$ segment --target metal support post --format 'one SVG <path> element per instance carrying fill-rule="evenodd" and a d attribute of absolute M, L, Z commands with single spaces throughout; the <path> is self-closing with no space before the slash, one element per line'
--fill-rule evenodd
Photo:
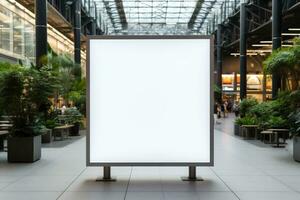
<path fill-rule="evenodd" d="M 240 98 L 243 99 L 247 97 L 247 15 L 246 4 L 244 3 L 241 4 L 240 13 Z"/>
<path fill-rule="evenodd" d="M 76 64 L 81 64 L 81 0 L 76 0 L 74 3 L 74 60 Z"/>
<path fill-rule="evenodd" d="M 95 181 L 104 182 L 112 182 L 116 181 L 116 179 L 111 177 L 111 167 L 109 166 L 103 166 L 103 177 L 101 178 L 99 178 Z"/>
<path fill-rule="evenodd" d="M 282 1 L 280 0 L 272 0 L 272 34 L 273 46 L 273 50 L 275 50 L 281 47 L 281 43 L 282 39 L 281 40 L 282 16 Z M 281 87 L 281 77 L 279 73 L 273 73 L 272 76 L 272 97 L 273 99 L 277 97 L 278 93 L 278 91 Z"/>
<path fill-rule="evenodd" d="M 220 24 L 218 25 L 217 34 L 217 70 L 216 68 L 217 73 L 217 77 L 216 84 L 220 89 L 221 91 L 216 98 L 216 99 L 220 104 L 222 100 L 222 25 Z"/>
<path fill-rule="evenodd" d="M 35 10 L 36 18 L 35 16 L 36 30 L 36 56 L 36 65 L 40 68 L 43 64 L 40 59 L 44 57 L 42 56 L 46 56 L 48 52 L 47 33 L 47 0 L 35 0 Z"/>
<path fill-rule="evenodd" d="M 182 177 L 182 180 L 185 181 L 204 181 L 201 177 L 197 177 L 196 170 L 196 166 L 189 166 L 189 173 L 188 177 Z"/>

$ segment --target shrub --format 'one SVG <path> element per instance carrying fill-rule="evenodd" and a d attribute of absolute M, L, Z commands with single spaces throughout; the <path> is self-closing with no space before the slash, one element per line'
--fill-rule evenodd
<path fill-rule="evenodd" d="M 40 134 L 42 129 L 44 129 L 43 123 L 46 116 L 51 105 L 49 98 L 53 92 L 53 87 L 51 83 L 52 75 L 48 71 L 38 70 L 34 68 L 27 68 L 19 66 L 15 66 L 6 71 L 1 71 L 0 76 L 0 110 L 2 110 L 4 114 L 10 116 L 13 123 L 11 134 L 15 136 L 31 136 Z"/>
<path fill-rule="evenodd" d="M 235 122 L 236 124 L 241 125 L 256 125 L 258 124 L 257 120 L 258 119 L 252 116 L 246 116 L 242 118 L 237 118 Z"/>
<path fill-rule="evenodd" d="M 240 116 L 242 117 L 246 116 L 247 113 L 249 113 L 250 109 L 254 106 L 258 104 L 258 101 L 256 99 L 252 98 L 247 98 L 249 99 L 245 99 L 241 101 L 240 106 Z"/>
<path fill-rule="evenodd" d="M 271 116 L 267 122 L 266 123 L 266 127 L 271 128 L 289 128 L 289 125 L 287 119 L 283 119 L 282 117 L 278 116 Z"/>
<path fill-rule="evenodd" d="M 291 133 L 295 136 L 298 136 L 300 133 L 300 109 L 295 110 L 297 111 L 292 112 L 289 116 L 289 121 L 290 129 Z"/>
<path fill-rule="evenodd" d="M 263 62 L 264 72 L 268 74 L 279 74 L 282 78 L 281 85 L 281 89 L 291 91 L 299 89 L 300 83 L 300 70 L 299 66 L 300 50 L 299 43 L 300 45 L 300 40 L 296 39 L 295 41 L 294 39 L 294 46 L 293 46 L 289 48 L 282 48 L 276 51 L 275 51 Z"/>
<path fill-rule="evenodd" d="M 74 108 L 67 108 L 64 114 L 64 115 L 59 116 L 61 117 L 61 120 L 63 120 L 68 124 L 72 124 L 81 123 L 83 118 L 82 114 L 81 114 L 77 108 L 73 107 Z"/>

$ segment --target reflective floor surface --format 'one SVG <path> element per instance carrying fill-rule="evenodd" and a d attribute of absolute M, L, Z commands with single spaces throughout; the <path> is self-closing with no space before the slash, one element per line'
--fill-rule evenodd
<path fill-rule="evenodd" d="M 215 167 L 199 167 L 197 171 L 199 175 L 203 177 L 206 181 L 193 183 L 180 181 L 181 176 L 187 175 L 187 168 L 167 167 L 162 168 L 156 167 L 148 167 L 144 168 L 132 167 L 113 168 L 112 173 L 119 181 L 110 183 L 96 182 L 96 178 L 102 175 L 101 168 L 85 168 L 85 136 L 63 145 L 45 146 L 42 151 L 42 160 L 32 164 L 7 164 L 6 159 L 6 153 L 0 152 L 0 200 L 86 200 L 177 200 L 235 200 L 239 199 L 246 200 L 300 200 L 300 163 L 293 161 L 289 148 L 281 149 L 273 148 L 258 141 L 252 141 L 244 140 L 232 135 L 232 118 L 221 119 L 221 124 L 216 126 L 215 133 Z"/>

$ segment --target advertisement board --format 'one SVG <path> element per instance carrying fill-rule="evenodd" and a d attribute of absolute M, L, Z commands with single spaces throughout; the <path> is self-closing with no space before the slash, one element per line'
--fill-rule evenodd
<path fill-rule="evenodd" d="M 213 164 L 213 52 L 213 41 L 211 37 L 201 36 L 93 36 L 88 39 L 87 52 L 87 80 L 88 84 L 87 91 L 87 166 L 212 166 Z"/>

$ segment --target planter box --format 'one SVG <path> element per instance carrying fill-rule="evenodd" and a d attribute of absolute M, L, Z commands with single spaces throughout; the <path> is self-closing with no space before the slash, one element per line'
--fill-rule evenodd
<path fill-rule="evenodd" d="M 47 129 L 42 135 L 42 143 L 51 143 L 52 141 L 52 130 L 51 129 Z"/>
<path fill-rule="evenodd" d="M 234 135 L 240 136 L 240 125 L 236 124 L 234 124 Z"/>
<path fill-rule="evenodd" d="M 295 136 L 293 139 L 293 156 L 294 160 L 300 162 L 300 136 Z"/>
<path fill-rule="evenodd" d="M 9 137 L 8 140 L 8 162 L 34 162 L 40 159 L 41 157 L 41 135 L 37 136 L 31 137 Z"/>
<path fill-rule="evenodd" d="M 80 127 L 80 123 L 75 123 L 73 127 L 70 128 L 70 133 L 69 131 L 70 136 L 79 136 L 80 134 L 79 133 Z"/>

